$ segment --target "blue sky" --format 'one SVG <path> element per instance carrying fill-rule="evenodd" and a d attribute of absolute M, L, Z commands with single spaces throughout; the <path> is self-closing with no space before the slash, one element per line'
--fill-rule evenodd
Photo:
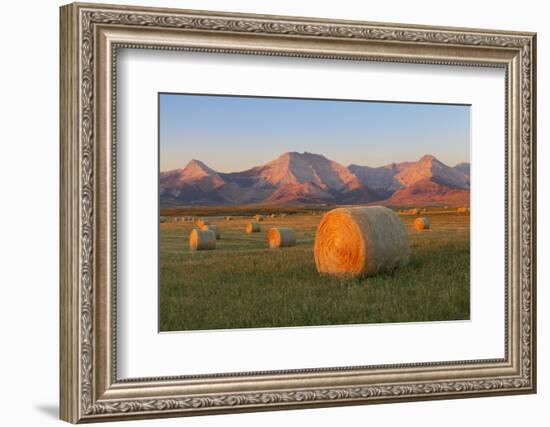
<path fill-rule="evenodd" d="M 175 94 L 161 94 L 159 98 L 160 108 L 160 170 L 164 171 L 183 167 L 192 159 L 199 159 L 215 170 L 222 172 L 241 171 L 272 160 L 287 151 L 319 153 L 346 166 L 352 163 L 363 165 L 378 166 L 401 161 L 416 160 L 425 154 L 431 154 L 451 166 L 470 159 L 470 107 L 459 105 L 394 103 L 379 102 L 246 97 Z"/>

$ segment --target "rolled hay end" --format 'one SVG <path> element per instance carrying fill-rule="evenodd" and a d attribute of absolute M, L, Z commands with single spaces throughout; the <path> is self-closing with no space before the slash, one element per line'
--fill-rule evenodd
<path fill-rule="evenodd" d="M 226 216 L 225 219 L 227 221 L 231 221 L 232 219 L 232 217 L 230 216 Z"/>
<path fill-rule="evenodd" d="M 206 224 L 199 228 L 202 230 L 212 230 L 215 234 L 216 240 L 219 240 L 221 237 L 219 229 L 217 225 L 211 224 Z"/>
<path fill-rule="evenodd" d="M 259 232 L 260 230 L 260 224 L 259 224 L 256 222 L 250 222 L 246 224 L 246 233 L 250 233 Z"/>
<path fill-rule="evenodd" d="M 215 249 L 216 245 L 216 236 L 214 230 L 207 230 L 193 229 L 190 234 L 189 239 L 189 245 L 191 250 L 211 250 Z"/>
<path fill-rule="evenodd" d="M 270 248 L 290 247 L 296 245 L 296 237 L 294 229 L 286 227 L 276 227 L 270 229 L 267 236 L 267 240 Z"/>
<path fill-rule="evenodd" d="M 396 213 L 383 206 L 336 208 L 323 215 L 317 229 L 314 246 L 314 256 L 317 269 L 319 273 L 338 275 L 348 275 L 356 277 L 365 277 L 379 272 L 393 269 L 404 265 L 408 262 L 410 254 L 409 238 L 406 226 Z"/>
<path fill-rule="evenodd" d="M 259 215 L 255 215 L 254 217 L 257 222 L 259 222 L 263 221 L 263 216 L 258 214 Z"/>
<path fill-rule="evenodd" d="M 422 217 L 420 218 L 416 218 L 414 222 L 414 226 L 416 230 L 420 231 L 421 230 L 425 230 L 430 228 L 430 226 L 429 219 L 426 217 Z"/>

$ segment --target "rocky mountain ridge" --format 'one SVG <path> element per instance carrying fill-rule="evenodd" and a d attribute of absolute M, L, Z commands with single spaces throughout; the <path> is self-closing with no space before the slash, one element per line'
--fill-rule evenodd
<path fill-rule="evenodd" d="M 319 154 L 287 152 L 270 162 L 241 172 L 227 173 L 217 172 L 199 160 L 192 160 L 183 168 L 160 173 L 160 202 L 162 207 L 182 205 L 240 205 L 255 204 L 296 205 L 319 204 L 366 204 L 373 203 L 391 205 L 431 205 L 444 204 L 469 205 L 470 177 L 470 163 L 460 163 L 452 168 L 431 155 L 425 155 L 417 161 L 394 163 L 379 167 L 372 167 L 352 164 L 346 167 Z"/>

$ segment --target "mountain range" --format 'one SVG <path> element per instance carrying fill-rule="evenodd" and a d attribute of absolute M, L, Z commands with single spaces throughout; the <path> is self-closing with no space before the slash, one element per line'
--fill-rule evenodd
<path fill-rule="evenodd" d="M 287 152 L 270 162 L 241 172 L 225 173 L 215 171 L 200 160 L 192 160 L 183 168 L 160 173 L 160 203 L 162 207 L 181 205 L 237 205 L 260 204 L 287 205 L 328 204 L 367 204 L 372 203 L 399 206 L 451 204 L 455 205 L 469 205 L 470 195 L 470 163 L 460 163 L 454 166 L 448 166 L 431 155 L 426 155 L 416 161 L 395 163 L 379 167 L 373 167 L 351 164 L 346 167 L 319 154 Z"/>

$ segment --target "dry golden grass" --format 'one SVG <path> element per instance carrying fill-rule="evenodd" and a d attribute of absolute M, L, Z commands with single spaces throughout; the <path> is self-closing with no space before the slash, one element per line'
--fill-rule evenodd
<path fill-rule="evenodd" d="M 215 224 L 232 214 L 233 220 L 222 226 L 223 240 L 216 241 L 216 250 L 193 251 L 185 242 L 195 224 L 188 222 L 164 222 L 160 224 L 160 265 L 160 331 L 353 324 L 459 320 L 470 319 L 470 243 L 469 214 L 458 214 L 456 206 L 445 209 L 441 207 L 429 208 L 425 216 L 429 218 L 431 228 L 420 233 L 414 230 L 414 217 L 408 214 L 400 216 L 407 228 L 411 244 L 410 262 L 405 266 L 392 271 L 361 278 L 320 275 L 317 271 L 313 254 L 314 238 L 321 216 L 305 211 L 277 211 L 277 219 L 265 218 L 265 231 L 248 234 L 242 233 L 254 212 L 243 211 L 221 212 L 204 208 L 190 212 L 180 209 L 173 214 L 209 217 Z M 267 230 L 276 227 L 287 227 L 295 229 L 296 245 L 274 251 L 266 245 Z"/>

